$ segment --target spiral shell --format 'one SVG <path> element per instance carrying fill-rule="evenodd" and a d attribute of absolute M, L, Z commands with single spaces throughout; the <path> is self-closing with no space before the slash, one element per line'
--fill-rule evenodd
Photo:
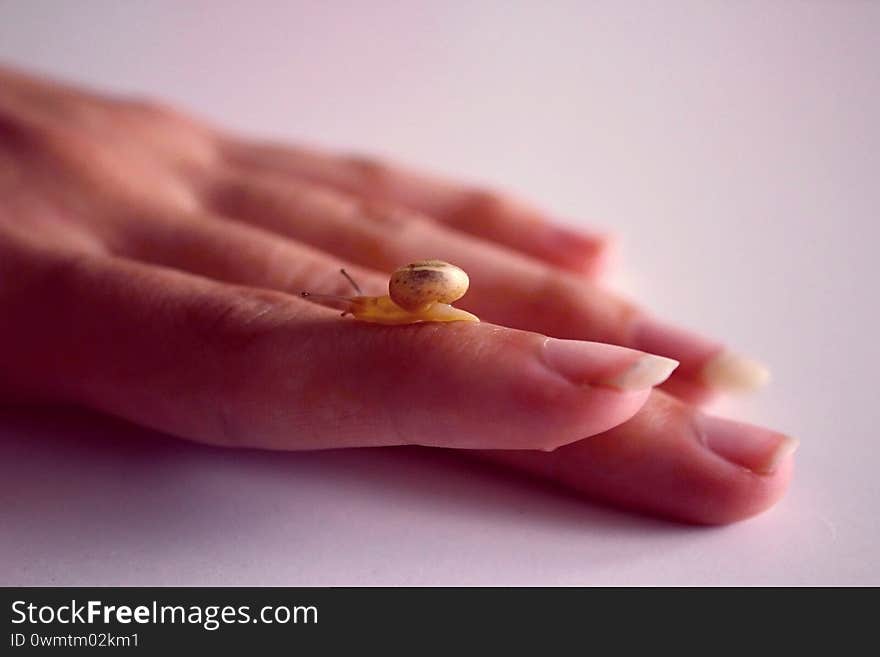
<path fill-rule="evenodd" d="M 398 269 L 393 273 L 389 282 L 389 296 L 400 307 L 410 311 L 416 311 L 426 308 L 434 303 L 450 304 L 463 296 L 467 291 L 469 284 L 469 277 L 461 268 L 441 260 L 425 260 L 408 264 Z"/>

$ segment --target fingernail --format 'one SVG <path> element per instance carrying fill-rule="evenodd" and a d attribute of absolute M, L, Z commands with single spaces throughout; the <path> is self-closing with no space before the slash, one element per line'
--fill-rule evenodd
<path fill-rule="evenodd" d="M 607 266 L 611 249 L 611 239 L 605 236 L 585 235 L 576 231 L 554 225 L 543 225 L 541 242 L 543 249 L 552 256 L 562 256 L 571 266 L 579 269 L 586 273 L 596 273 Z"/>
<path fill-rule="evenodd" d="M 696 421 L 697 427 L 703 442 L 711 451 L 727 461 L 761 475 L 772 474 L 784 460 L 796 450 L 799 444 L 796 439 L 764 428 L 706 415 L 702 415 Z"/>
<path fill-rule="evenodd" d="M 543 360 L 548 366 L 574 383 L 580 384 L 613 386 L 621 390 L 636 390 L 647 389 L 664 381 L 679 363 L 674 360 L 613 345 L 586 341 L 546 338 L 543 347 Z"/>
<path fill-rule="evenodd" d="M 616 375 L 597 382 L 597 383 L 617 388 L 624 391 L 641 390 L 656 386 L 665 381 L 678 366 L 679 362 L 675 360 L 651 354 L 644 354 L 622 372 Z"/>
<path fill-rule="evenodd" d="M 720 392 L 747 392 L 761 387 L 769 381 L 769 370 L 759 362 L 722 349 L 719 344 L 695 333 L 649 318 L 643 318 L 636 327 L 633 337 L 633 347 L 651 353 L 673 354 L 682 361 L 682 373 L 697 378 L 707 387 Z"/>
<path fill-rule="evenodd" d="M 720 347 L 717 343 L 695 333 L 650 317 L 644 317 L 639 320 L 635 327 L 632 346 L 645 352 L 673 354 L 684 362 L 686 368 L 691 363 L 702 363 L 719 351 Z"/>
<path fill-rule="evenodd" d="M 702 369 L 701 378 L 706 385 L 719 391 L 732 392 L 748 392 L 762 387 L 769 381 L 770 373 L 766 366 L 757 361 L 729 352 L 723 351 L 710 360 Z"/>

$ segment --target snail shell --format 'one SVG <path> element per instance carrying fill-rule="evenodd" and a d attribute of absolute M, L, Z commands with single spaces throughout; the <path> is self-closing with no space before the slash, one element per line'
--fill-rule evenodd
<path fill-rule="evenodd" d="M 467 291 L 469 284 L 469 277 L 461 268 L 441 260 L 425 260 L 409 264 L 398 269 L 393 273 L 389 282 L 389 296 L 400 307 L 410 311 L 417 311 L 428 307 L 434 303 L 450 304 L 463 296 Z"/>

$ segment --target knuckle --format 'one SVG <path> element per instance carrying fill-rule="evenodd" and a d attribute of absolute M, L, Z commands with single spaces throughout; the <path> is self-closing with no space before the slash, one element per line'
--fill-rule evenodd
<path fill-rule="evenodd" d="M 537 277 L 533 288 L 529 294 L 523 296 L 524 311 L 531 317 L 546 317 L 548 322 L 547 330 L 556 337 L 594 340 L 601 342 L 623 343 L 628 340 L 634 320 L 638 313 L 637 308 L 627 301 L 597 287 L 577 276 L 551 267 L 545 267 L 542 274 Z"/>
<path fill-rule="evenodd" d="M 530 316 L 537 317 L 552 317 L 562 326 L 576 326 L 579 318 L 579 309 L 582 303 L 580 297 L 580 291 L 574 287 L 569 279 L 559 272 L 548 268 L 544 270 L 543 275 L 534 281 L 535 287 L 533 293 L 526 295 L 523 301 Z M 559 335 L 555 337 L 569 337 L 563 335 Z"/>
<path fill-rule="evenodd" d="M 187 310 L 185 321 L 197 326 L 206 340 L 222 343 L 224 349 L 231 349 L 240 352 L 248 349 L 269 331 L 277 327 L 280 322 L 289 317 L 288 305 L 280 300 L 278 295 L 257 290 L 242 290 L 234 294 L 210 296 L 197 301 L 192 308 Z"/>
<path fill-rule="evenodd" d="M 503 220 L 509 213 L 513 204 L 506 196 L 494 190 L 478 188 L 468 192 L 458 211 L 454 213 L 457 219 L 464 222 L 494 223 Z"/>
<path fill-rule="evenodd" d="M 166 158 L 168 162 L 189 177 L 199 178 L 201 184 L 205 184 L 208 173 L 219 169 L 224 160 L 220 134 L 205 124 L 169 104 L 149 98 L 128 98 L 116 102 L 118 107 L 122 109 L 121 123 L 137 137 L 142 146 Z"/>
<path fill-rule="evenodd" d="M 390 203 L 366 199 L 357 202 L 356 214 L 360 217 L 377 226 L 395 231 L 424 224 L 430 223 L 430 219 L 425 216 Z"/>
<path fill-rule="evenodd" d="M 343 158 L 343 165 L 351 174 L 358 188 L 365 188 L 371 192 L 380 195 L 392 187 L 394 175 L 391 167 L 374 158 L 360 155 L 348 155 Z"/>
<path fill-rule="evenodd" d="M 57 154 L 74 153 L 80 148 L 75 132 L 61 124 L 39 120 L 31 116 L 26 116 L 14 111 L 8 111 L 0 107 L 0 142 L 6 147 L 26 153 L 31 156 L 49 152 Z"/>
<path fill-rule="evenodd" d="M 336 261 L 329 257 L 303 258 L 283 241 L 263 243 L 255 243 L 247 247 L 251 252 L 249 259 L 256 270 L 253 272 L 254 280 L 264 285 L 289 293 L 298 294 L 303 291 L 344 296 L 351 296 L 352 288 L 340 271 L 341 261 Z M 376 286 L 377 275 L 346 265 L 347 270 L 365 290 L 382 289 L 382 285 Z"/>

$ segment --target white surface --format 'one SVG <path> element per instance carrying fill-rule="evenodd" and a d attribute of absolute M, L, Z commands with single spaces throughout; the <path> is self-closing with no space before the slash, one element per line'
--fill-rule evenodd
<path fill-rule="evenodd" d="M 880 584 L 880 451 L 877 446 L 880 199 L 880 4 L 862 2 L 614 3 L 365 3 L 73 2 L 0 1 L 0 59 L 108 88 L 156 94 L 237 129 L 388 154 L 440 170 L 513 188 L 568 218 L 621 233 L 631 286 L 654 309 L 769 361 L 776 375 L 773 387 L 747 402 L 729 403 L 723 410 L 802 438 L 796 477 L 788 497 L 771 512 L 742 524 L 714 530 L 686 528 L 603 509 L 517 477 L 417 451 L 363 451 L 283 455 L 224 451 L 185 444 L 96 419 L 62 416 L 47 420 L 12 411 L 0 417 L 0 584 L 719 584 Z"/>

